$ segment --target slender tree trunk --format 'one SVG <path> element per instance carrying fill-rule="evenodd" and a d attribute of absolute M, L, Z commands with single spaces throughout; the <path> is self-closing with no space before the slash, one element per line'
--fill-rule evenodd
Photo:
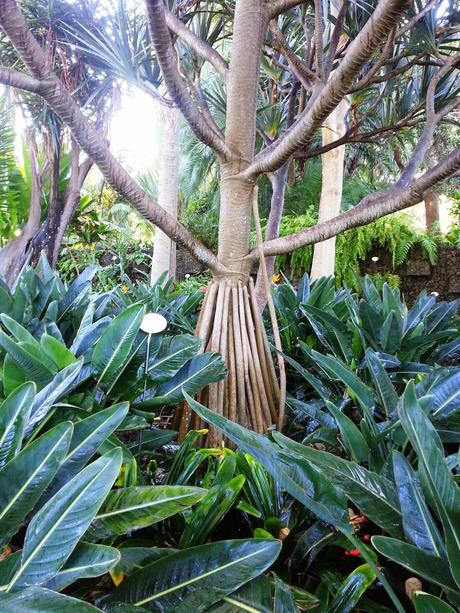
<path fill-rule="evenodd" d="M 195 334 L 202 340 L 202 350 L 221 352 L 229 372 L 226 380 L 210 386 L 199 395 L 199 400 L 217 412 L 260 433 L 277 422 L 277 405 L 280 395 L 275 369 L 257 302 L 254 285 L 250 277 L 250 265 L 246 259 L 250 244 L 251 216 L 255 185 L 254 181 L 240 178 L 239 173 L 249 165 L 254 156 L 256 99 L 258 87 L 258 76 L 262 33 L 266 22 L 263 0 L 239 0 L 236 7 L 227 100 L 226 144 L 240 155 L 237 159 L 220 163 L 221 171 L 221 200 L 218 259 L 229 271 L 223 274 L 216 274 L 208 288 Z M 188 428 L 202 426 L 196 416 L 186 407 L 182 414 L 179 429 L 180 436 L 184 436 Z M 221 444 L 222 436 L 218 431 L 211 429 L 206 442 L 207 447 Z"/>
<path fill-rule="evenodd" d="M 279 234 L 279 229 L 284 207 L 284 200 L 287 176 L 289 171 L 290 163 L 288 162 L 277 171 L 269 175 L 272 187 L 272 193 L 270 211 L 267 224 L 265 240 L 271 240 L 277 238 Z M 267 299 L 264 281 L 260 267 L 259 270 L 256 285 L 256 289 L 257 301 L 260 309 L 263 310 Z M 275 256 L 269 256 L 265 258 L 268 277 L 271 279 L 274 273 L 275 260 Z"/>
<path fill-rule="evenodd" d="M 427 230 L 431 231 L 438 228 L 440 220 L 439 205 L 439 195 L 436 189 L 431 189 L 424 193 L 424 198 L 426 225 Z"/>
<path fill-rule="evenodd" d="M 339 215 L 342 196 L 345 149 L 344 144 L 322 155 L 322 184 L 320 200 L 318 222 L 322 223 Z M 310 275 L 312 280 L 325 276 L 330 276 L 334 275 L 335 255 L 335 236 L 325 241 L 315 244 L 314 249 L 312 266 Z M 345 134 L 345 117 L 347 110 L 347 103 L 343 99 L 335 110 L 328 117 L 322 129 L 322 141 L 325 146 Z"/>
<path fill-rule="evenodd" d="M 31 244 L 33 239 L 40 227 L 41 209 L 41 181 L 40 170 L 37 159 L 37 154 L 33 141 L 29 144 L 32 178 L 32 189 L 28 220 L 21 233 L 21 234 L 8 243 L 4 248 L 0 250 L 0 275 L 10 287 L 14 282 L 21 269 L 31 255 Z"/>
<path fill-rule="evenodd" d="M 158 204 L 172 217 L 177 218 L 177 207 L 179 187 L 180 132 L 180 113 L 179 108 L 163 106 L 162 111 L 163 129 L 158 188 Z M 156 226 L 154 242 L 154 250 L 152 259 L 151 280 L 152 286 L 165 271 L 169 277 L 174 277 L 176 270 L 176 244 Z"/>

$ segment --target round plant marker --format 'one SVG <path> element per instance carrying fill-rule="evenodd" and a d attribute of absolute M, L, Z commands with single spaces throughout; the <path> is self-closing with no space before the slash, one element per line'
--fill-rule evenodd
<path fill-rule="evenodd" d="M 167 325 L 167 320 L 163 315 L 156 313 L 146 313 L 140 325 L 140 329 L 148 334 L 156 334 L 161 332 L 166 329 Z"/>

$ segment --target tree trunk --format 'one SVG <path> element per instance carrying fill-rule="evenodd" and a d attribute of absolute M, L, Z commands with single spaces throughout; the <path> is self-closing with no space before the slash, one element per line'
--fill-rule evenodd
<path fill-rule="evenodd" d="M 179 186 L 180 131 L 180 112 L 177 108 L 164 106 L 162 110 L 163 127 L 158 189 L 158 204 L 173 217 L 177 219 L 177 206 Z M 176 244 L 156 226 L 155 233 L 151 273 L 151 284 L 156 283 L 162 274 L 166 271 L 169 277 L 174 277 L 176 270 Z"/>
<path fill-rule="evenodd" d="M 291 164 L 288 162 L 282 166 L 279 170 L 269 175 L 272 187 L 272 193 L 269 217 L 267 224 L 265 240 L 271 240 L 277 238 L 279 234 L 279 229 L 284 207 L 284 201 L 287 175 Z M 257 300 L 260 310 L 264 309 L 267 299 L 264 281 L 262 277 L 263 273 L 259 266 L 259 271 L 257 276 L 256 289 Z M 275 256 L 269 256 L 265 258 L 268 277 L 270 280 L 274 274 L 275 260 Z"/>
<path fill-rule="evenodd" d="M 226 380 L 210 386 L 199 395 L 199 400 L 213 410 L 261 433 L 277 422 L 277 404 L 280 394 L 277 378 L 250 274 L 251 265 L 246 258 L 250 245 L 251 215 L 255 184 L 253 180 L 243 179 L 240 175 L 253 159 L 255 140 L 255 114 L 262 33 L 265 25 L 264 4 L 261 0 L 240 0 L 236 5 L 231 60 L 227 90 L 227 118 L 225 140 L 231 150 L 238 152 L 239 158 L 227 161 L 220 160 L 221 176 L 221 194 L 218 259 L 229 271 L 223 274 L 215 274 L 202 307 L 195 334 L 202 340 L 202 351 L 218 351 L 224 358 L 228 371 Z M 186 408 L 181 417 L 179 431 L 180 438 L 184 436 L 188 428 L 197 428 L 201 425 L 196 415 Z M 211 428 L 205 446 L 219 446 L 222 440 L 221 433 Z"/>
<path fill-rule="evenodd" d="M 439 210 L 439 195 L 436 189 L 432 189 L 425 192 L 424 198 L 426 225 L 427 230 L 431 231 L 435 230 L 439 230 L 440 215 Z"/>
<path fill-rule="evenodd" d="M 322 156 L 322 184 L 320 200 L 318 222 L 322 223 L 339 215 L 342 196 L 345 149 L 344 145 L 329 151 Z M 310 276 L 312 280 L 325 276 L 334 276 L 335 254 L 335 236 L 325 241 L 315 244 L 314 249 L 312 266 Z M 325 146 L 345 134 L 345 117 L 347 110 L 347 103 L 343 99 L 337 107 L 326 120 L 322 129 L 322 141 Z"/>

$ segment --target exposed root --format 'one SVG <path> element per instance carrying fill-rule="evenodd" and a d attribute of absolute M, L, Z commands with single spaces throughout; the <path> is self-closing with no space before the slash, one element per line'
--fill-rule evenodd
<path fill-rule="evenodd" d="M 259 433 L 263 433 L 269 428 L 278 425 L 278 409 L 280 398 L 280 390 L 273 361 L 262 320 L 258 307 L 252 280 L 247 284 L 236 278 L 217 278 L 209 286 L 196 329 L 196 334 L 202 341 L 202 351 L 210 351 L 219 352 L 225 361 L 228 371 L 228 376 L 225 380 L 211 385 L 196 397 L 203 404 L 220 414 L 238 423 Z M 179 439 L 183 438 L 189 429 L 202 427 L 200 420 L 186 405 L 180 414 Z M 222 434 L 211 428 L 206 441 L 206 446 L 214 447 L 222 445 Z"/>

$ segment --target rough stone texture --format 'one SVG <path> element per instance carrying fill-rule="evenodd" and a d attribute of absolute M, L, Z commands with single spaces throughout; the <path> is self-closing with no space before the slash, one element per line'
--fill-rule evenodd
<path fill-rule="evenodd" d="M 376 249 L 372 256 L 376 256 L 380 259 L 374 263 L 370 256 L 361 266 L 361 274 L 382 274 L 390 272 L 396 274 L 400 277 L 400 286 L 401 292 L 408 304 L 412 304 L 421 291 L 425 289 L 428 293 L 439 292 L 438 300 L 452 300 L 460 298 L 460 279 L 459 275 L 460 265 L 460 250 L 448 246 L 438 248 L 438 259 L 436 265 L 432 266 L 427 262 L 418 248 L 414 249 L 406 263 L 393 269 L 390 254 L 381 249 Z"/>

